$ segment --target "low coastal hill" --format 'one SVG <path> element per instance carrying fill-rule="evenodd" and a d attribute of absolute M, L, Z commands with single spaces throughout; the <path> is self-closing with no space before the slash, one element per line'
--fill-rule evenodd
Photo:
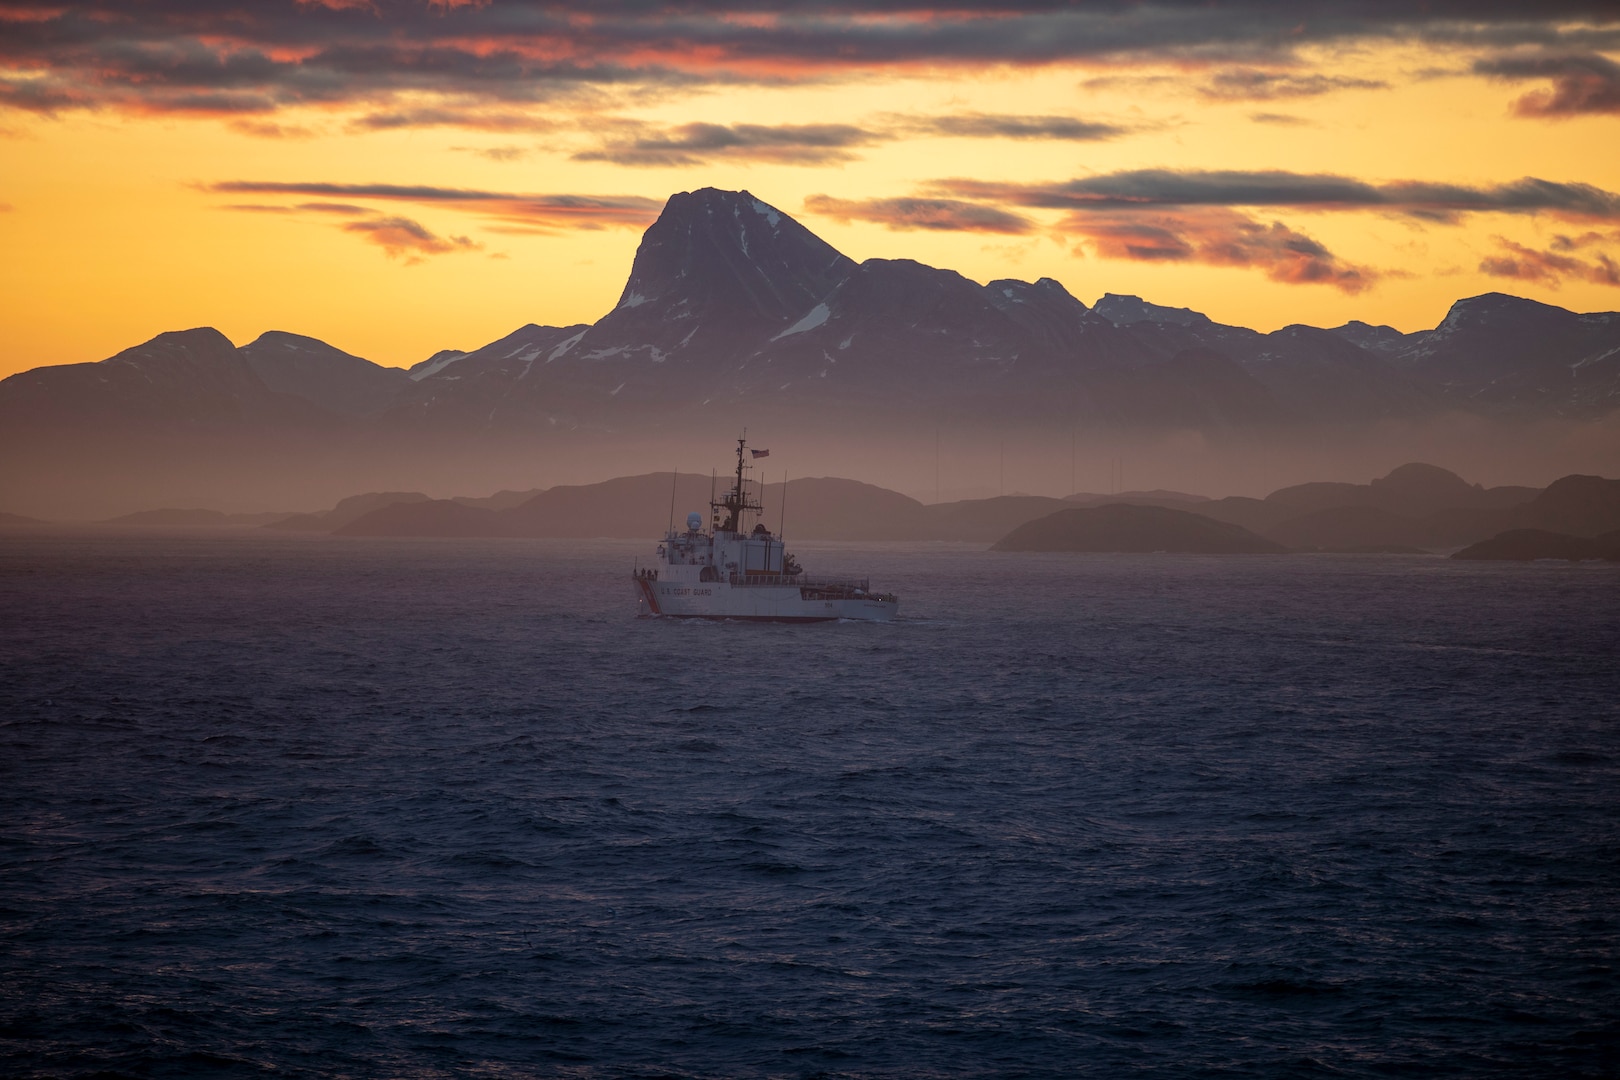
<path fill-rule="evenodd" d="M 1585 537 L 1594 537 L 1620 528 L 1620 481 L 1595 476 L 1575 474 L 1559 479 L 1512 513 L 1512 526 L 1519 528 L 1533 528 Z"/>
<path fill-rule="evenodd" d="M 1453 559 L 1475 561 L 1532 561 L 1545 559 L 1574 561 L 1601 560 L 1620 562 L 1620 531 L 1609 532 L 1593 538 L 1582 537 L 1536 529 L 1519 529 L 1507 531 L 1452 554 Z"/>
<path fill-rule="evenodd" d="M 1061 511 L 1114 505 L 1155 506 L 1234 526 L 1283 548 L 1311 551 L 1451 551 L 1510 531 L 1526 529 L 1589 538 L 1620 529 L 1620 481 L 1585 475 L 1565 476 L 1542 490 L 1525 487 L 1482 487 L 1434 465 L 1408 464 L 1367 484 L 1325 483 L 1286 487 L 1264 498 L 1232 497 L 1216 499 L 1159 491 L 1057 498 L 1019 494 L 932 504 L 875 485 L 832 477 L 794 479 L 762 487 L 763 523 L 792 540 L 996 542 L 1026 524 Z M 260 524 L 272 530 L 354 536 L 405 536 L 647 539 L 699 512 L 707 527 L 710 501 L 726 478 L 664 472 L 621 477 L 598 483 L 437 500 L 419 491 L 383 491 L 351 496 L 322 512 L 290 515 L 227 515 L 211 510 L 160 510 L 128 515 L 108 524 L 183 527 Z"/>
<path fill-rule="evenodd" d="M 644 538 L 659 536 L 672 524 L 681 525 L 692 511 L 700 513 L 707 525 L 716 481 L 697 475 L 675 475 L 665 472 L 618 478 L 597 484 L 561 486 L 538 492 L 517 506 L 495 509 L 465 505 L 459 500 L 418 500 L 379 507 L 331 531 L 347 536 L 457 536 L 587 538 L 597 537 Z M 766 525 L 794 538 L 895 540 L 924 538 L 923 504 L 902 494 L 861 482 L 831 478 L 809 478 L 765 486 L 761 494 Z M 1012 526 L 1007 524 L 985 540 L 993 539 Z"/>
<path fill-rule="evenodd" d="M 1536 488 L 1513 486 L 1488 488 L 1468 482 L 1449 470 L 1422 463 L 1408 463 L 1367 484 L 1320 482 L 1283 487 L 1262 499 L 1232 497 L 1188 507 L 1196 512 L 1248 528 L 1290 547 L 1325 550 L 1377 547 L 1449 548 L 1467 544 L 1515 524 L 1514 511 L 1540 494 Z"/>
<path fill-rule="evenodd" d="M 225 513 L 214 509 L 192 508 L 164 508 L 133 513 L 98 522 L 103 525 L 191 529 L 200 528 L 259 526 L 272 524 L 284 518 L 285 514 L 267 513 Z"/>
<path fill-rule="evenodd" d="M 1163 507 L 1113 504 L 1098 507 L 1065 509 L 1019 527 L 992 546 L 991 550 L 1007 552 L 1093 552 L 1243 554 L 1277 554 L 1287 550 L 1284 546 L 1232 524 L 1217 521 L 1191 512 Z"/>
<path fill-rule="evenodd" d="M 339 501 L 332 509 L 323 512 L 298 514 L 270 523 L 265 527 L 279 531 L 332 533 L 376 510 L 398 503 L 417 503 L 429 501 L 430 497 L 422 492 L 373 492 L 349 497 Z"/>

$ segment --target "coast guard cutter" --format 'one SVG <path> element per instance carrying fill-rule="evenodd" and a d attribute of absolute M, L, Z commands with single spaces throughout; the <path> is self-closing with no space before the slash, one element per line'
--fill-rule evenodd
<path fill-rule="evenodd" d="M 711 530 L 705 533 L 700 512 L 688 514 L 685 532 L 671 528 L 658 547 L 654 566 L 636 570 L 633 576 L 640 614 L 694 618 L 802 622 L 838 620 L 889 621 L 897 611 L 896 595 L 872 591 L 868 580 L 824 580 L 808 578 L 785 548 L 782 538 L 772 534 L 761 520 L 748 529 L 748 516 L 760 517 L 763 508 L 750 490 L 750 455 L 763 456 L 764 451 L 748 451 L 745 437 L 738 439 L 736 472 L 733 487 L 723 498 L 711 501 Z"/>

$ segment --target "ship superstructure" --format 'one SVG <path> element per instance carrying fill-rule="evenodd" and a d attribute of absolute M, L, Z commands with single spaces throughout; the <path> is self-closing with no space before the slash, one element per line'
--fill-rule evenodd
<path fill-rule="evenodd" d="M 808 577 L 785 546 L 782 537 L 772 534 L 762 519 L 763 512 L 749 476 L 753 454 L 743 437 L 738 438 L 736 470 L 731 490 L 710 502 L 709 531 L 705 531 L 702 513 L 688 513 L 684 532 L 671 527 L 660 544 L 653 565 L 637 569 L 633 574 L 640 614 L 695 618 L 805 622 L 844 619 L 886 621 L 895 617 L 898 599 L 891 593 L 873 593 L 868 580 L 819 580 Z"/>

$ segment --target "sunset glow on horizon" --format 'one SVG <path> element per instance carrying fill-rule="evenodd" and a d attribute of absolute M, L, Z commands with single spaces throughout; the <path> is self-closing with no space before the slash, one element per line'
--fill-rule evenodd
<path fill-rule="evenodd" d="M 5 333 L 0 376 L 42 365 L 96 361 L 166 330 L 213 325 L 240 345 L 273 328 L 312 336 L 384 365 L 408 366 L 443 348 L 473 349 L 528 322 L 559 325 L 595 321 L 617 302 L 642 232 L 671 193 L 708 186 L 745 190 L 794 217 L 851 258 L 912 258 L 977 280 L 1053 277 L 1088 305 L 1106 292 L 1129 293 L 1261 330 L 1359 319 L 1408 331 L 1435 326 L 1455 299 L 1498 290 L 1581 311 L 1620 309 L 1620 19 L 1609 5 L 1431 5 L 1420 19 L 1402 5 L 1164 4 L 896 5 L 599 5 L 341 0 L 226 6 L 201 2 L 41 4 L 0 0 L 0 197 Z"/>

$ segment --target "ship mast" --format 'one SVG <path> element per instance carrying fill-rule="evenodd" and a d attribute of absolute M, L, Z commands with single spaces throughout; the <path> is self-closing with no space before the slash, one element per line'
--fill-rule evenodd
<path fill-rule="evenodd" d="M 742 515 L 746 512 L 761 512 L 761 507 L 757 501 L 750 501 L 745 491 L 745 462 L 746 432 L 739 437 L 737 449 L 737 464 L 733 489 L 718 503 L 711 502 L 711 511 L 725 510 L 727 514 L 721 526 L 722 530 L 740 534 L 743 530 Z"/>

